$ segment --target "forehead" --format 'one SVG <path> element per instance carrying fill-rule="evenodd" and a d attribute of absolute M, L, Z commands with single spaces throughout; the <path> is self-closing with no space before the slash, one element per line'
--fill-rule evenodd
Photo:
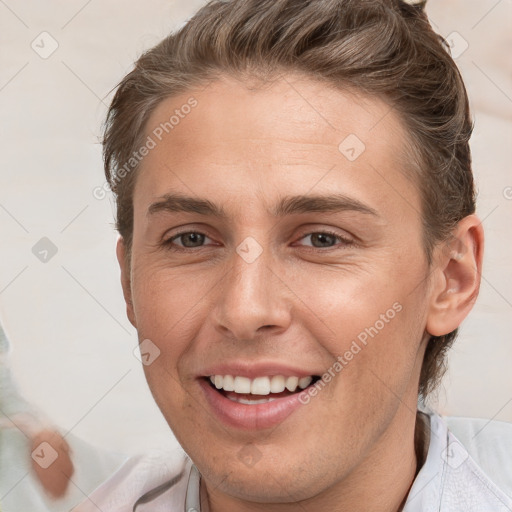
<path fill-rule="evenodd" d="M 270 196 L 278 190 L 303 194 L 314 188 L 316 193 L 341 188 L 344 194 L 371 195 L 378 189 L 379 198 L 396 203 L 398 196 L 416 196 L 415 188 L 403 172 L 407 137 L 402 121 L 391 107 L 383 101 L 349 89 L 340 90 L 299 75 L 285 75 L 265 85 L 223 77 L 204 86 L 165 100 L 158 105 L 146 125 L 145 136 L 154 139 L 155 146 L 141 163 L 135 194 L 137 201 L 147 203 L 175 189 L 190 195 L 223 195 L 226 202 L 239 210 L 244 199 L 240 192 L 250 201 L 250 196 L 262 198 Z"/>

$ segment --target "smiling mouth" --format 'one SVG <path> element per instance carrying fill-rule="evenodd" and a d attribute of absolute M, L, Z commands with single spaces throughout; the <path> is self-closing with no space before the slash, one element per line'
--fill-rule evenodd
<path fill-rule="evenodd" d="M 316 383 L 321 378 L 315 375 L 303 377 L 278 375 L 257 377 L 253 379 L 241 376 L 223 375 L 213 375 L 206 378 L 211 387 L 228 399 L 234 402 L 247 405 L 253 405 L 267 403 L 272 401 L 299 393 Z"/>

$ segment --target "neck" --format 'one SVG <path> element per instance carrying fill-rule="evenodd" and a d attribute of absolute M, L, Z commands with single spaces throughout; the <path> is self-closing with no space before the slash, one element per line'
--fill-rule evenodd
<path fill-rule="evenodd" d="M 331 487 L 316 496 L 300 501 L 301 509 L 309 511 L 331 510 L 338 512 L 398 512 L 402 510 L 418 470 L 423 462 L 424 430 L 422 423 L 406 404 L 401 403 L 397 413 L 388 428 L 382 435 L 374 447 L 361 463 L 348 475 Z M 297 502 L 281 503 L 259 503 L 243 501 L 223 493 L 216 489 L 211 489 L 207 482 L 202 488 L 202 512 L 224 512 L 234 510 L 238 512 L 291 512 L 297 510 Z"/>

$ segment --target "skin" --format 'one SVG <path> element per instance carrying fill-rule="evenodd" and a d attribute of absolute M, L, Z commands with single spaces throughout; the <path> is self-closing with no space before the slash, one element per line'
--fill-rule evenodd
<path fill-rule="evenodd" d="M 428 336 L 446 334 L 456 328 L 471 309 L 478 291 L 483 242 L 482 226 L 474 215 L 463 219 L 453 234 L 460 243 L 436 248 L 430 269 L 423 249 L 418 188 L 404 170 L 402 155 L 408 137 L 400 119 L 384 102 L 358 93 L 335 90 L 304 77 L 288 75 L 261 89 L 225 76 L 206 87 L 163 101 L 150 116 L 146 136 L 194 94 L 199 105 L 143 159 L 134 191 L 134 230 L 130 267 L 126 262 L 126 248 L 121 237 L 117 249 L 128 316 L 142 340 L 149 339 L 161 350 L 160 356 L 144 369 L 154 397 L 174 433 L 201 472 L 211 511 L 397 511 L 401 508 L 417 469 L 414 441 L 419 375 Z M 246 431 L 226 426 L 211 414 L 196 377 L 209 365 L 236 359 L 280 362 L 320 374 L 332 366 L 364 329 L 372 325 L 397 302 L 403 309 L 311 400 L 273 429 Z M 284 195 L 342 194 L 375 210 L 375 215 L 353 211 L 295 213 L 277 219 L 268 212 Z M 149 207 L 171 191 L 206 199 L 226 209 L 227 220 L 194 213 L 148 212 Z M 365 143 L 367 149 L 352 163 L 337 148 L 350 133 Z M 254 262 L 248 264 L 235 250 L 246 237 L 253 237 L 264 250 Z M 180 231 L 204 233 L 204 241 L 186 237 L 170 240 Z M 258 455 L 254 465 L 243 463 L 244 448 Z M 315 237 L 326 229 L 348 240 Z"/>
<path fill-rule="evenodd" d="M 41 453 L 41 443 L 48 443 L 57 452 L 57 456 L 54 462 L 46 468 L 42 467 L 33 459 L 31 459 L 31 467 L 43 487 L 44 491 L 53 499 L 58 499 L 64 497 L 69 486 L 69 479 L 73 476 L 74 468 L 71 458 L 71 451 L 69 445 L 57 430 L 46 429 L 36 433 L 32 438 L 30 452 Z"/>

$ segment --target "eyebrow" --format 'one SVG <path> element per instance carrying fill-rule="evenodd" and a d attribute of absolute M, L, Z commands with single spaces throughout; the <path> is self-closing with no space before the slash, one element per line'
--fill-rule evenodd
<path fill-rule="evenodd" d="M 351 211 L 379 217 L 376 210 L 356 199 L 340 194 L 332 194 L 328 195 L 308 195 L 286 196 L 280 199 L 276 206 L 270 210 L 270 214 L 275 217 L 283 217 L 287 215 L 300 214 L 315 212 L 332 212 Z M 207 199 L 201 199 L 175 193 L 165 195 L 156 202 L 150 205 L 148 209 L 148 214 L 155 214 L 159 212 L 173 212 L 194 213 L 207 216 L 211 216 L 226 220 L 229 216 L 222 206 L 216 204 Z"/>

